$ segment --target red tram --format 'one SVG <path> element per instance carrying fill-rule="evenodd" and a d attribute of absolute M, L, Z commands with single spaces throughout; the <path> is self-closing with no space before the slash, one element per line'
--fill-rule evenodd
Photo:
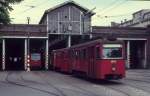
<path fill-rule="evenodd" d="M 97 79 L 121 79 L 125 77 L 125 63 L 124 56 L 125 58 L 124 51 L 124 43 L 121 41 L 106 41 L 98 39 L 99 40 L 96 40 L 81 44 L 73 46 L 69 48 L 67 48 L 55 50 L 52 53 L 53 60 L 52 61 L 54 69 L 56 70 L 56 69 L 62 72 L 64 72 L 87 76 L 88 78 Z"/>
<path fill-rule="evenodd" d="M 30 65 L 32 69 L 41 69 L 42 67 L 42 65 L 41 62 L 42 64 L 41 59 L 41 54 L 39 53 L 31 53 L 30 58 Z"/>

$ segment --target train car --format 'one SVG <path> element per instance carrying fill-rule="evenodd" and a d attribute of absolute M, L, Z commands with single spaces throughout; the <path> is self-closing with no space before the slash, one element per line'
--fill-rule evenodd
<path fill-rule="evenodd" d="M 55 49 L 52 53 L 52 59 L 51 57 L 52 61 L 53 69 L 58 71 L 66 73 L 70 73 L 69 59 L 69 54 L 68 49 L 61 49 L 56 51 Z"/>
<path fill-rule="evenodd" d="M 42 67 L 42 65 L 41 62 L 42 64 L 41 59 L 41 54 L 39 53 L 31 53 L 30 56 L 30 63 L 31 69 L 41 69 Z"/>
<path fill-rule="evenodd" d="M 89 78 L 96 79 L 120 79 L 125 77 L 125 63 L 124 56 L 125 58 L 124 51 L 124 43 L 121 41 L 113 41 L 103 40 L 97 39 L 99 40 L 96 40 L 81 44 L 73 46 L 69 48 L 65 49 L 65 51 L 67 51 L 68 56 L 67 66 L 71 71 L 66 70 L 74 74 L 85 76 Z M 66 66 L 63 60 L 62 59 L 64 58 L 61 58 L 61 66 Z M 58 49 L 60 50 L 55 50 L 56 52 L 61 50 L 64 54 L 63 55 L 67 54 L 64 51 L 64 49 Z M 55 61 L 58 61 L 57 57 L 56 59 L 55 57 Z M 61 68 L 63 67 L 59 67 Z"/>
<path fill-rule="evenodd" d="M 58 51 L 52 50 L 54 51 L 50 54 L 53 55 L 51 57 L 51 61 L 53 62 L 51 62 L 54 70 L 60 70 L 60 66 L 59 62 L 60 52 Z"/>

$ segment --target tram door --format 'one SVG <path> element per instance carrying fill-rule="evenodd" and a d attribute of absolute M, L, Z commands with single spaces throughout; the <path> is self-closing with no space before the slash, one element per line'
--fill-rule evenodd
<path fill-rule="evenodd" d="M 90 47 L 88 49 L 88 76 L 92 78 L 93 77 L 95 76 L 95 50 L 94 46 Z"/>

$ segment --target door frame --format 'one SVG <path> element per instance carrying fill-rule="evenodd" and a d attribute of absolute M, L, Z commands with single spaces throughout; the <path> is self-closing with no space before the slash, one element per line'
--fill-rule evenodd
<path fill-rule="evenodd" d="M 130 69 L 130 41 L 145 41 L 145 45 L 144 43 L 145 47 L 144 45 L 145 49 L 144 56 L 145 54 L 144 58 L 145 56 L 144 60 L 145 58 L 144 64 L 144 68 L 146 68 L 147 62 L 147 38 L 117 38 L 117 40 L 120 40 L 127 41 L 127 52 L 126 50 L 127 54 L 126 52 L 127 56 L 126 67 L 128 69 Z"/>

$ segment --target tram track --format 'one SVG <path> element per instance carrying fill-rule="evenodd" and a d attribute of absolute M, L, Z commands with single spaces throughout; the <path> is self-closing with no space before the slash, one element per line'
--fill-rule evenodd
<path fill-rule="evenodd" d="M 117 92 L 122 93 L 126 96 L 131 96 L 129 93 L 125 92 L 120 89 L 117 89 L 113 87 L 107 86 L 107 88 L 114 90 Z M 106 87 L 106 86 L 105 85 L 105 87 Z"/>
<path fill-rule="evenodd" d="M 150 91 L 146 91 L 145 88 L 150 89 L 150 82 L 147 82 L 140 80 L 126 79 L 124 83 L 123 81 L 124 84 L 135 87 L 136 88 L 138 88 L 146 92 L 150 93 Z M 140 82 L 145 83 L 147 84 L 143 85 L 145 84 L 140 85 Z M 131 82 L 132 82 L 132 83 L 131 84 Z"/>
<path fill-rule="evenodd" d="M 136 76 L 141 77 L 143 77 L 150 78 L 150 75 L 148 74 L 139 74 L 141 75 L 137 74 L 128 74 L 128 77 L 133 76 L 138 77 Z"/>
<path fill-rule="evenodd" d="M 143 89 L 143 87 L 146 88 L 147 86 L 140 86 L 140 85 L 136 85 L 139 84 L 139 82 L 138 83 L 135 83 L 133 84 L 133 82 L 132 83 L 131 82 L 129 83 L 128 82 L 119 82 L 122 83 L 123 86 L 125 86 L 125 87 L 131 87 L 131 88 L 134 88 L 136 92 L 137 91 L 136 93 L 142 94 L 142 95 L 138 95 L 138 96 L 149 96 L 150 92 L 144 89 Z M 125 91 L 122 88 L 117 88 L 117 86 L 112 87 L 112 86 L 108 86 L 109 88 L 115 89 L 121 91 L 122 92 Z M 127 93 L 128 94 L 128 96 L 134 96 L 134 95 Z M 149 86 L 148 88 L 150 88 Z M 126 93 L 126 92 L 123 92 Z M 146 95 L 143 95 L 146 94 Z M 122 90 L 123 90 L 123 91 Z M 127 92 L 128 92 L 128 91 Z"/>
<path fill-rule="evenodd" d="M 136 71 L 132 72 L 128 71 L 126 74 L 129 76 L 134 76 L 147 77 L 147 78 L 150 77 L 150 74 L 149 73 L 150 71 L 143 72 L 144 71 Z"/>
<path fill-rule="evenodd" d="M 81 95 L 79 96 L 116 96 L 114 95 L 115 93 L 116 95 L 117 96 L 149 96 L 150 92 L 148 91 L 147 91 L 150 87 L 148 87 L 148 84 L 150 84 L 150 82 L 146 82 L 141 80 L 134 80 L 126 78 L 125 81 L 107 81 L 103 83 L 103 82 L 92 82 L 91 84 L 87 82 L 82 82 L 82 80 L 75 79 L 71 77 L 67 76 L 65 76 L 53 73 L 52 72 L 51 77 L 48 75 L 51 73 L 43 72 L 31 72 L 31 75 L 23 72 L 21 73 L 8 72 L 6 76 L 5 77 L 4 75 L 5 79 L 2 79 L 1 83 L 4 83 L 22 87 L 32 89 L 36 91 L 41 92 L 49 95 L 45 95 L 47 96 L 70 96 L 69 94 L 79 94 Z M 100 91 L 102 87 L 106 89 L 105 92 L 99 93 L 93 90 L 97 89 L 97 88 L 101 88 L 99 89 Z M 101 95 L 103 94 L 107 94 L 105 93 L 107 92 L 111 93 L 114 93 L 114 94 L 112 95 Z M 143 84 L 137 84 L 140 82 L 144 83 L 148 83 L 147 85 L 139 86 Z M 138 94 L 148 94 L 146 95 L 137 95 Z M 30 77 L 32 77 L 32 75 L 36 77 L 34 77 L 30 79 Z M 40 86 L 42 87 L 42 89 L 39 87 L 39 89 L 38 86 Z M 142 89 L 144 88 L 147 88 L 147 90 Z M 53 77 L 53 79 L 49 79 L 49 78 Z M 61 84 L 57 84 L 58 81 Z M 48 88 L 52 89 L 53 90 L 48 90 L 50 89 Z M 84 85 L 80 85 L 80 83 L 82 84 Z M 125 89 L 130 88 L 127 90 Z M 92 90 L 90 89 L 91 87 L 92 89 Z M 122 94 L 120 95 L 118 95 L 118 94 Z M 130 82 L 133 81 L 135 82 Z M 59 81 L 58 79 L 59 77 Z M 87 85 L 87 89 L 86 87 Z M 95 88 L 93 88 L 94 86 Z M 48 89 L 46 89 L 47 87 Z M 69 93 L 68 95 L 68 91 Z M 135 93 L 136 95 L 134 95 Z M 72 83 L 73 82 L 75 83 Z M 131 83 L 128 83 L 129 82 Z"/>
<path fill-rule="evenodd" d="M 149 83 L 150 85 L 150 82 L 146 80 L 134 79 L 133 78 L 131 79 L 127 78 L 126 80 L 135 81 L 140 82 Z"/>
<path fill-rule="evenodd" d="M 109 86 L 107 86 L 104 84 L 104 85 L 102 84 L 99 85 L 115 91 L 119 93 L 121 93 L 124 94 L 124 96 L 135 96 L 130 93 L 128 91 L 124 91 L 124 88 L 123 87 L 125 87 L 128 88 L 129 87 L 130 88 L 131 87 L 131 89 L 135 89 L 135 90 L 132 90 L 133 93 L 136 93 L 137 92 L 138 93 L 139 92 L 139 95 L 140 93 L 146 94 L 149 93 L 149 91 L 145 91 L 144 89 L 141 89 L 140 87 L 137 87 L 137 86 L 131 86 L 132 85 L 126 84 L 121 82 L 121 83 L 117 81 L 117 83 L 120 83 L 119 85 L 120 87 L 117 86 L 117 84 L 113 83 L 112 84 L 115 84 L 115 86 L 112 86 L 111 84 L 109 85 L 109 82 L 112 82 L 112 81 L 108 81 L 107 83 L 108 83 L 107 85 Z M 73 85 L 72 83 L 71 85 L 75 86 L 80 89 L 80 87 L 77 86 L 77 85 Z M 143 95 L 143 96 L 148 96 L 148 95 Z M 95 82 L 92 82 L 92 83 L 95 83 Z M 92 95 L 92 96 L 94 96 Z M 70 83 L 69 83 L 70 84 Z M 120 85 L 121 85 L 121 86 Z M 85 90 L 85 89 L 84 89 Z M 121 96 L 122 96 L 122 95 Z"/>
<path fill-rule="evenodd" d="M 87 94 L 85 95 L 87 96 L 102 96 L 104 95 L 99 95 L 93 92 L 80 87 L 80 86 L 77 85 L 65 80 L 60 77 L 62 81 L 72 86 L 73 87 L 83 91 L 85 93 L 89 93 Z M 123 95 L 120 96 L 132 96 L 128 94 L 128 93 L 121 90 L 116 89 L 112 87 L 108 87 L 107 85 L 107 87 L 103 85 L 100 85 L 109 90 L 110 90 L 110 89 Z M 70 88 L 69 90 L 71 90 Z M 68 80 L 68 79 L 67 78 L 67 80 Z M 93 83 L 93 82 L 92 81 L 92 83 Z M 92 87 L 92 86 L 91 85 L 91 87 Z"/>
<path fill-rule="evenodd" d="M 127 78 L 123 79 L 126 81 L 124 82 L 118 82 L 123 84 L 121 85 L 128 87 L 126 88 L 130 87 L 136 90 L 133 91 L 134 93 L 134 91 L 137 93 L 135 94 L 139 93 L 141 95 L 138 95 L 139 96 L 149 96 L 150 92 L 149 90 L 143 89 L 145 88 L 150 89 L 149 85 L 144 86 L 144 85 L 141 86 L 140 82 L 144 83 L 142 84 L 146 83 L 150 84 L 150 82 L 147 80 L 150 80 L 149 77 L 150 79 L 150 75 L 148 74 L 142 74 L 144 73 L 143 71 L 141 75 L 140 71 L 138 75 L 138 73 L 130 73 L 127 75 L 132 77 L 133 78 Z M 128 92 L 124 92 L 124 88 L 122 89 L 121 87 L 113 86 L 109 86 L 111 85 L 107 86 L 105 87 L 107 87 L 123 93 L 127 95 L 128 96 L 137 96 L 132 94 L 131 93 L 127 91 Z M 135 77 L 135 78 L 132 76 L 135 76 L 135 74 L 141 77 L 139 78 Z M 136 81 L 134 83 L 130 81 Z M 146 79 L 143 80 L 143 78 L 145 78 L 146 76 Z"/>
<path fill-rule="evenodd" d="M 23 87 L 32 89 L 36 91 L 39 91 L 40 92 L 49 94 L 49 96 L 61 96 L 55 93 L 44 90 L 43 90 L 39 88 L 32 87 L 28 85 L 22 83 L 11 81 L 9 78 L 12 73 L 13 75 L 12 71 L 10 74 L 10 71 L 7 75 L 7 77 L 5 79 L 6 82 L 12 85 Z"/>
<path fill-rule="evenodd" d="M 104 86 L 109 88 L 113 90 L 115 90 L 119 92 L 121 92 L 125 94 L 127 95 L 125 96 L 149 96 L 150 92 L 142 88 L 138 85 L 137 86 L 134 82 L 134 84 L 130 84 L 126 82 L 125 82 L 111 81 L 114 82 L 121 83 L 118 85 L 113 86 L 115 85 L 107 85 L 105 86 L 104 84 Z"/>
<path fill-rule="evenodd" d="M 7 77 L 6 75 L 5 81 L 2 82 L 4 83 L 17 86 L 27 88 L 33 89 L 33 90 L 49 94 L 51 96 L 71 96 L 69 95 L 64 94 L 62 90 L 59 89 L 61 88 L 58 88 L 44 79 L 43 79 L 43 75 L 41 78 L 45 81 L 45 83 L 51 87 L 52 87 L 57 90 L 57 92 L 61 93 L 61 95 L 57 94 L 44 90 L 43 90 L 39 88 L 33 87 L 27 84 L 28 83 L 38 84 L 43 85 L 43 83 L 40 83 L 36 81 L 31 81 L 33 80 L 29 81 L 31 80 L 27 80 L 23 78 L 23 74 L 19 76 L 19 79 L 15 77 L 15 80 L 12 80 L 12 78 L 14 74 L 13 72 L 8 72 Z M 99 95 L 93 95 L 93 92 L 91 95 L 91 92 L 83 89 L 76 86 L 76 88 L 80 89 L 81 90 L 85 92 L 77 91 L 79 90 L 70 89 L 62 88 L 68 91 L 71 91 L 75 93 L 80 93 L 84 95 L 82 96 L 101 96 Z M 24 82 L 26 83 L 21 83 Z M 75 87 L 74 84 L 73 86 Z M 39 77 L 39 74 L 38 75 Z"/>
<path fill-rule="evenodd" d="M 64 80 L 62 81 L 69 85 L 72 85 L 70 86 L 76 89 L 62 88 L 63 89 L 64 89 L 68 91 L 77 92 L 83 94 L 85 96 L 101 96 L 99 95 L 95 95 L 93 92 L 91 95 L 91 92 L 83 89 L 79 87 L 75 86 L 74 85 L 69 83 L 70 82 L 65 82 Z M 43 80 L 48 83 L 46 84 L 50 84 L 48 85 L 53 86 L 59 90 L 60 90 L 60 89 L 56 87 L 52 84 L 50 83 L 46 80 Z M 45 78 L 46 76 L 45 74 L 44 76 L 40 74 L 37 75 L 41 76 L 41 78 Z M 78 90 L 74 90 L 77 89 L 78 89 Z M 61 80 L 62 80 L 62 79 L 61 78 Z M 80 92 L 79 90 L 80 89 Z M 81 90 L 82 90 L 82 91 L 81 92 Z"/>
<path fill-rule="evenodd" d="M 61 88 L 67 90 L 67 91 L 71 91 L 75 93 L 80 93 L 83 94 L 84 96 L 100 96 L 100 95 L 96 95 L 93 93 L 91 94 L 91 92 L 84 89 L 76 86 L 76 89 L 79 89 L 83 91 L 75 90 L 74 89 L 68 89 L 68 88 Z M 44 76 L 38 73 L 38 76 L 40 76 L 42 80 L 44 80 L 46 84 L 48 84 L 50 87 L 52 87 L 57 90 L 57 92 L 61 93 L 61 96 L 70 96 L 70 95 L 66 95 L 66 94 L 64 94 L 64 92 L 60 90 L 60 88 L 58 88 L 51 83 L 48 82 L 47 80 L 43 79 L 44 78 L 46 77 L 46 75 Z M 27 80 L 23 79 L 25 82 L 34 82 L 34 83 L 38 83 L 34 81 Z M 73 87 L 75 87 L 75 85 L 73 85 L 69 83 L 69 85 L 72 85 Z M 35 73 L 37 75 L 37 73 Z M 22 76 L 21 78 L 23 78 Z M 68 84 L 68 83 L 67 83 Z M 84 92 L 83 92 L 84 91 Z"/>
<path fill-rule="evenodd" d="M 149 83 L 150 85 L 150 74 L 144 74 L 138 73 L 140 74 L 136 73 L 131 73 L 126 75 L 128 76 L 124 79 L 127 80 L 128 80 L 140 82 Z M 144 72 L 143 71 L 143 73 L 144 73 Z"/>
<path fill-rule="evenodd" d="M 62 91 L 58 88 L 56 87 L 52 84 L 48 83 L 45 79 L 41 78 L 43 81 L 44 79 L 44 82 L 57 91 L 57 92 L 61 94 L 60 96 L 68 96 L 64 94 L 63 91 Z M 26 82 L 32 82 L 36 84 L 41 84 L 41 83 L 34 81 L 27 80 L 22 77 L 24 76 L 21 76 L 22 80 Z"/>

